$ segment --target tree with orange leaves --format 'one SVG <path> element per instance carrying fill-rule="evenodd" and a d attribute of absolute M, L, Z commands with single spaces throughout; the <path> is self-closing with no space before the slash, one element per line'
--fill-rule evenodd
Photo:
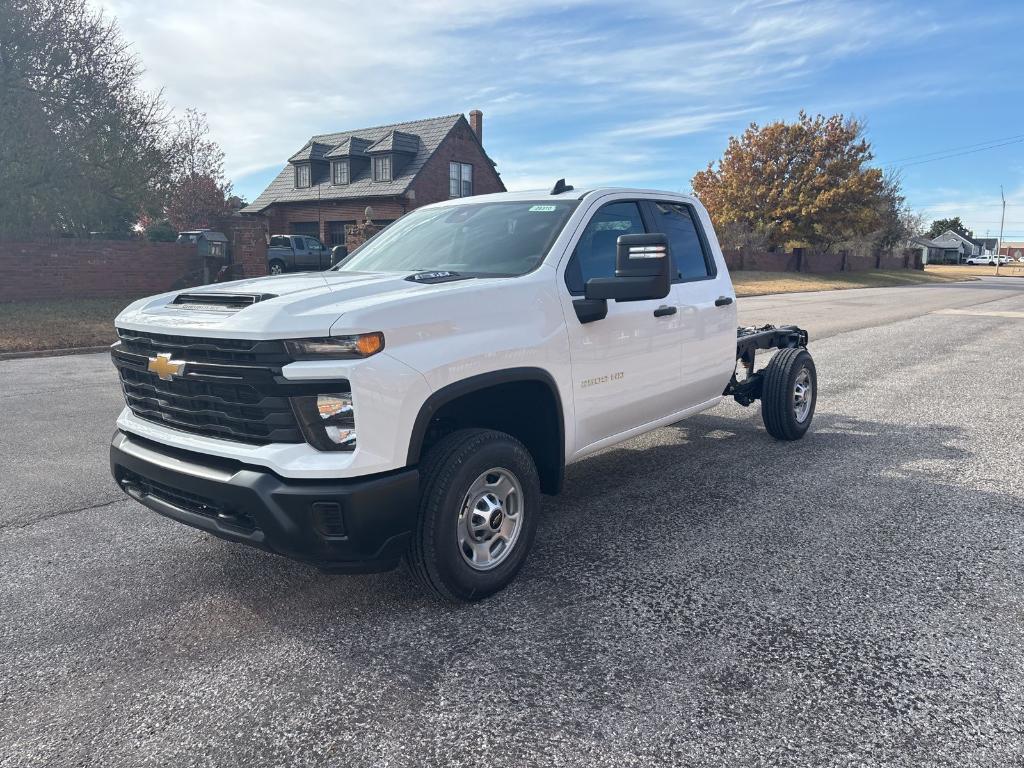
<path fill-rule="evenodd" d="M 691 187 L 709 211 L 717 229 L 740 228 L 757 235 L 775 249 L 796 243 L 826 252 L 838 243 L 872 232 L 880 226 L 879 201 L 884 192 L 882 171 L 867 164 L 874 158 L 860 122 L 842 115 L 812 117 L 801 111 L 797 122 L 789 124 L 781 121 L 759 126 L 753 122 L 740 138 L 732 137 L 721 160 L 694 175 Z"/>

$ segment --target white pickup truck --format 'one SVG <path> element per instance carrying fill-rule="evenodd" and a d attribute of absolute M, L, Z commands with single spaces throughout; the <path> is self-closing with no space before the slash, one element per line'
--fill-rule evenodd
<path fill-rule="evenodd" d="M 110 452 L 113 477 L 127 494 L 158 513 L 219 536 L 341 572 L 393 569 L 404 555 L 423 586 L 450 600 L 476 600 L 508 585 L 523 564 L 538 528 L 542 494 L 558 494 L 566 466 L 604 448 L 711 408 L 728 395 L 745 405 L 761 399 L 764 425 L 776 439 L 802 438 L 813 417 L 818 386 L 805 331 L 793 326 L 737 329 L 735 293 L 707 212 L 693 197 L 657 191 L 614 189 L 575 190 L 560 180 L 551 192 L 507 193 L 457 199 L 415 209 L 328 271 L 252 279 L 141 299 L 116 317 L 119 340 L 111 350 L 128 406 L 119 417 Z M 765 368 L 755 371 L 755 351 L 779 348 Z"/>

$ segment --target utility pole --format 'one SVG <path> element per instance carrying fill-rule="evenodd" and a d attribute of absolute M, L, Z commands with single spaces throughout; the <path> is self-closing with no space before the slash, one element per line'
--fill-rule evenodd
<path fill-rule="evenodd" d="M 1005 211 L 1006 203 L 1002 184 L 1000 190 L 1002 202 L 1002 211 L 999 238 L 997 242 L 996 257 L 996 273 L 997 277 L 999 273 L 1001 247 L 1005 217 Z"/>

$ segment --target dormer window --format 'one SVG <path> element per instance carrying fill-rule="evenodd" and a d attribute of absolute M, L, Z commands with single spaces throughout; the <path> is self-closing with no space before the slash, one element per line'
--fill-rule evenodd
<path fill-rule="evenodd" d="M 373 180 L 376 182 L 392 180 L 392 159 L 390 154 L 373 156 L 372 162 Z"/>
<path fill-rule="evenodd" d="M 332 184 L 337 185 L 347 185 L 349 182 L 349 165 L 347 160 L 337 160 L 332 162 Z"/>
<path fill-rule="evenodd" d="M 307 163 L 301 164 L 295 166 L 295 188 L 307 188 L 311 186 L 311 166 Z"/>

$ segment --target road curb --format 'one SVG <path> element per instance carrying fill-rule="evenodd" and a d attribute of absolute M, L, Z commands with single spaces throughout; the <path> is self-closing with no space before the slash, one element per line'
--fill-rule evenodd
<path fill-rule="evenodd" d="M 101 346 L 44 350 L 0 353 L 0 361 L 8 360 L 63 356 L 71 355 L 97 353 L 109 351 L 110 345 Z"/>

